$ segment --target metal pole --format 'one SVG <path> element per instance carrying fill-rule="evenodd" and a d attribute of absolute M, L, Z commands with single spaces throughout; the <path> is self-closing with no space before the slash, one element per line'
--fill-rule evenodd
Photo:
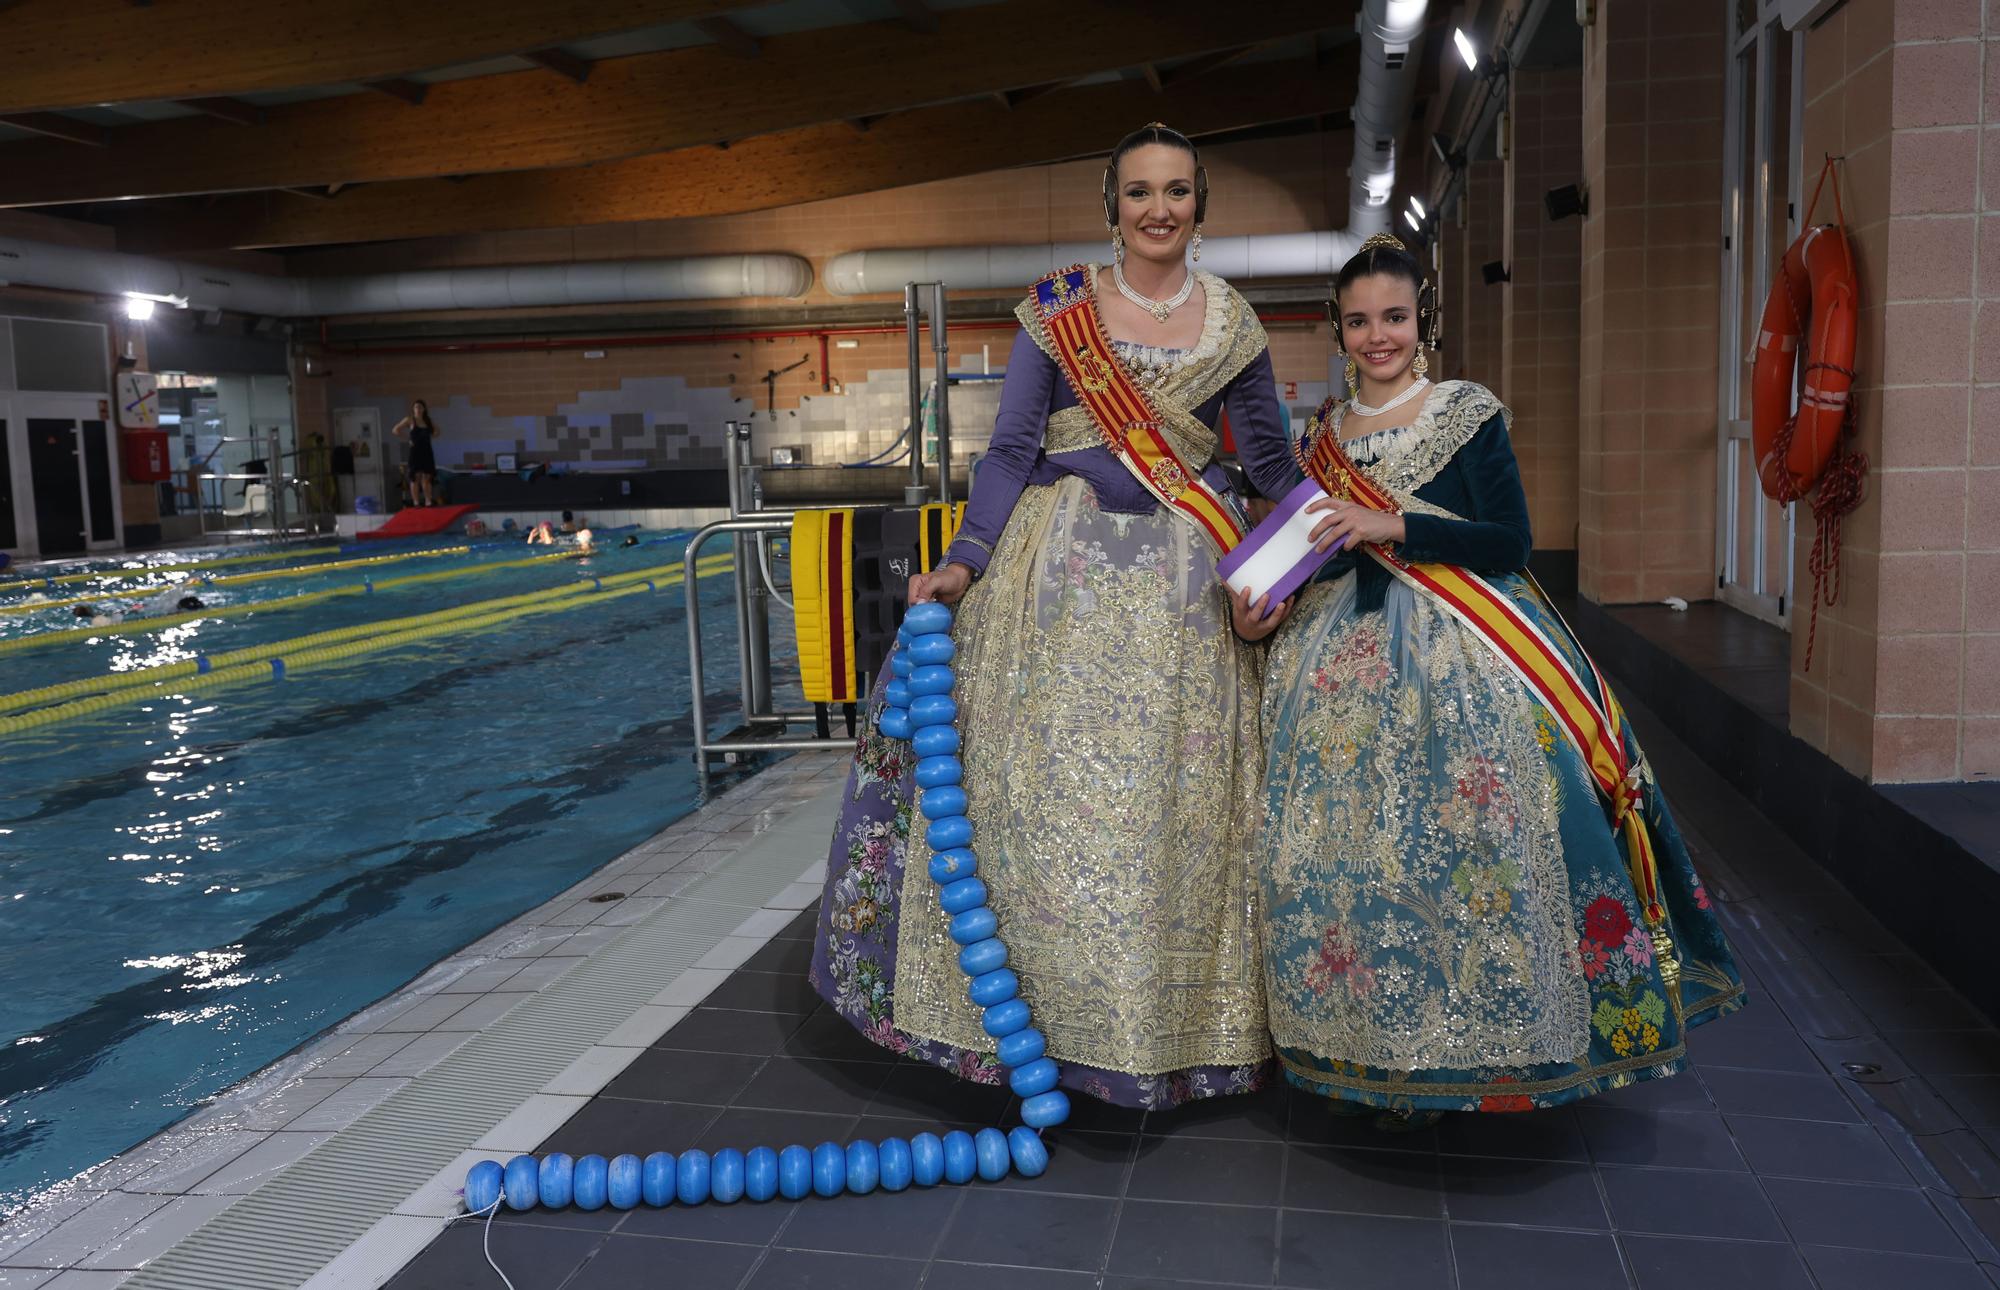
<path fill-rule="evenodd" d="M 936 372 L 936 412 L 938 423 L 938 500 L 948 506 L 952 501 L 950 425 L 946 285 L 941 282 L 932 284 L 931 309 L 931 326 Z"/>
<path fill-rule="evenodd" d="M 919 318 L 918 283 L 906 283 L 904 294 L 904 306 L 907 346 L 910 453 L 910 478 L 905 490 L 906 505 L 923 505 L 928 498 L 923 479 L 923 447 L 921 357 Z"/>
<path fill-rule="evenodd" d="M 761 534 L 738 535 L 739 565 L 737 575 L 739 586 L 747 589 L 745 652 L 748 661 L 750 682 L 746 720 L 768 718 L 771 707 L 769 594 L 763 582 L 759 547 Z M 751 510 L 751 425 L 744 422 L 740 439 L 740 459 L 735 468 L 740 475 L 739 496 Z"/>
<path fill-rule="evenodd" d="M 755 719 L 754 699 L 755 683 L 749 646 L 752 630 L 746 574 L 748 566 L 746 545 L 742 535 L 732 533 L 734 601 L 739 643 L 739 693 L 742 703 L 742 719 L 747 726 Z M 730 516 L 733 521 L 743 514 L 742 482 L 740 442 L 748 441 L 749 424 L 731 421 L 725 423 L 726 470 Z"/>
<path fill-rule="evenodd" d="M 695 760 L 702 774 L 706 774 L 708 762 L 706 750 L 708 734 L 705 706 L 702 648 L 699 613 L 699 585 L 696 565 L 697 553 L 707 533 L 703 532 L 690 539 L 684 549 L 684 602 L 688 636 L 691 688 L 691 719 L 696 750 Z"/>

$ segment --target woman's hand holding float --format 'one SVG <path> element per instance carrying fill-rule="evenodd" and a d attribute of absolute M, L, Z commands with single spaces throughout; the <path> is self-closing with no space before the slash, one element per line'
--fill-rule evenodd
<path fill-rule="evenodd" d="M 1289 598 L 1274 607 L 1270 606 L 1268 593 L 1259 597 L 1252 604 L 1250 589 L 1246 587 L 1231 596 L 1233 626 L 1237 635 L 1246 641 L 1255 642 L 1271 635 L 1290 613 L 1295 599 Z"/>
<path fill-rule="evenodd" d="M 1316 550 L 1324 552 L 1339 546 L 1351 550 L 1362 544 L 1399 544 L 1407 538 L 1404 520 L 1400 515 L 1374 510 L 1342 499 L 1327 497 L 1312 502 L 1305 508 L 1308 513 L 1323 512 L 1327 516 L 1316 524 L 1310 536 Z"/>
<path fill-rule="evenodd" d="M 955 605 L 969 588 L 973 576 L 970 568 L 962 564 L 948 563 L 933 572 L 914 576 L 909 583 L 908 602 L 913 605 L 930 601 L 936 601 L 948 606 Z"/>

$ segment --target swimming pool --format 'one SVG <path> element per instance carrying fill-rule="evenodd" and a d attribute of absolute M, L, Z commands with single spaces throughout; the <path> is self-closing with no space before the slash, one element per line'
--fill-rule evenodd
<path fill-rule="evenodd" d="M 427 639 L 284 680 L 146 700 L 55 726 L 0 737 L 0 966 L 10 987 L 0 1002 L 0 1216 L 40 1189 L 121 1151 L 652 834 L 696 806 L 682 588 L 666 587 L 469 632 Z M 369 571 L 378 583 L 410 571 L 458 569 L 462 575 L 241 618 L 203 619 L 129 636 L 68 638 L 58 645 L 0 656 L 6 692 L 572 583 L 581 567 L 566 561 L 472 573 L 526 555 L 519 543 L 401 561 Z M 733 721 L 734 634 L 729 577 L 700 582 L 712 709 Z M 202 590 L 210 606 L 277 600 L 353 583 L 363 574 L 348 570 Z M 676 538 L 596 557 L 590 575 L 679 563 Z M 0 617 L 0 638 L 70 626 L 66 609 Z M 773 624 L 779 694 L 800 703 L 790 632 Z"/>

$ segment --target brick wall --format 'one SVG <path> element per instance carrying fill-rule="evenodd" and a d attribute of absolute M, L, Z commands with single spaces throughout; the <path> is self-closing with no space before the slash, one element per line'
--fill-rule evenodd
<path fill-rule="evenodd" d="M 1578 477 L 1578 334 L 1580 315 L 1581 220 L 1550 221 L 1543 196 L 1551 188 L 1583 182 L 1581 73 L 1575 69 L 1521 72 L 1512 81 L 1509 117 L 1511 137 L 1504 189 L 1504 247 L 1512 279 L 1496 290 L 1501 299 L 1501 355 L 1494 371 L 1501 396 L 1517 416 L 1511 437 L 1520 462 L 1538 549 L 1570 549 L 1576 546 Z"/>
<path fill-rule="evenodd" d="M 1851 770 L 1884 782 L 2000 777 L 2000 692 L 1990 683 L 2000 659 L 2000 302 L 2000 16 L 1971 0 L 1852 0 L 1806 38 L 1804 156 L 1843 155 L 1846 204 L 1863 301 L 1855 397 L 1859 446 L 1871 459 L 1867 498 L 1844 526 L 1841 602 L 1821 611 L 1814 668 L 1804 671 L 1804 631 L 1794 629 L 1792 711 L 1794 731 Z M 1802 516 L 1796 553 L 1801 603 L 1810 590 L 1806 566 L 1813 528 Z"/>
<path fill-rule="evenodd" d="M 1611 604 L 1713 596 L 1719 295 L 1716 231 L 1720 224 L 1725 6 L 1676 0 L 1624 0 L 1600 7 L 1586 35 L 1584 156 L 1591 207 L 1582 232 L 1579 454 L 1579 580 L 1584 595 Z"/>

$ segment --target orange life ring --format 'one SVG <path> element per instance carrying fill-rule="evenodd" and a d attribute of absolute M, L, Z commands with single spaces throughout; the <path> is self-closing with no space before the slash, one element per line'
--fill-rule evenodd
<path fill-rule="evenodd" d="M 1852 258 L 1839 225 L 1818 225 L 1807 230 L 1787 249 L 1762 314 L 1752 386 L 1752 444 L 1763 493 L 1780 502 L 1790 502 L 1811 492 L 1835 456 L 1847 417 L 1855 354 L 1859 302 Z M 1811 331 L 1795 419 L 1792 414 L 1793 381 L 1799 367 L 1799 347 L 1809 319 Z"/>

